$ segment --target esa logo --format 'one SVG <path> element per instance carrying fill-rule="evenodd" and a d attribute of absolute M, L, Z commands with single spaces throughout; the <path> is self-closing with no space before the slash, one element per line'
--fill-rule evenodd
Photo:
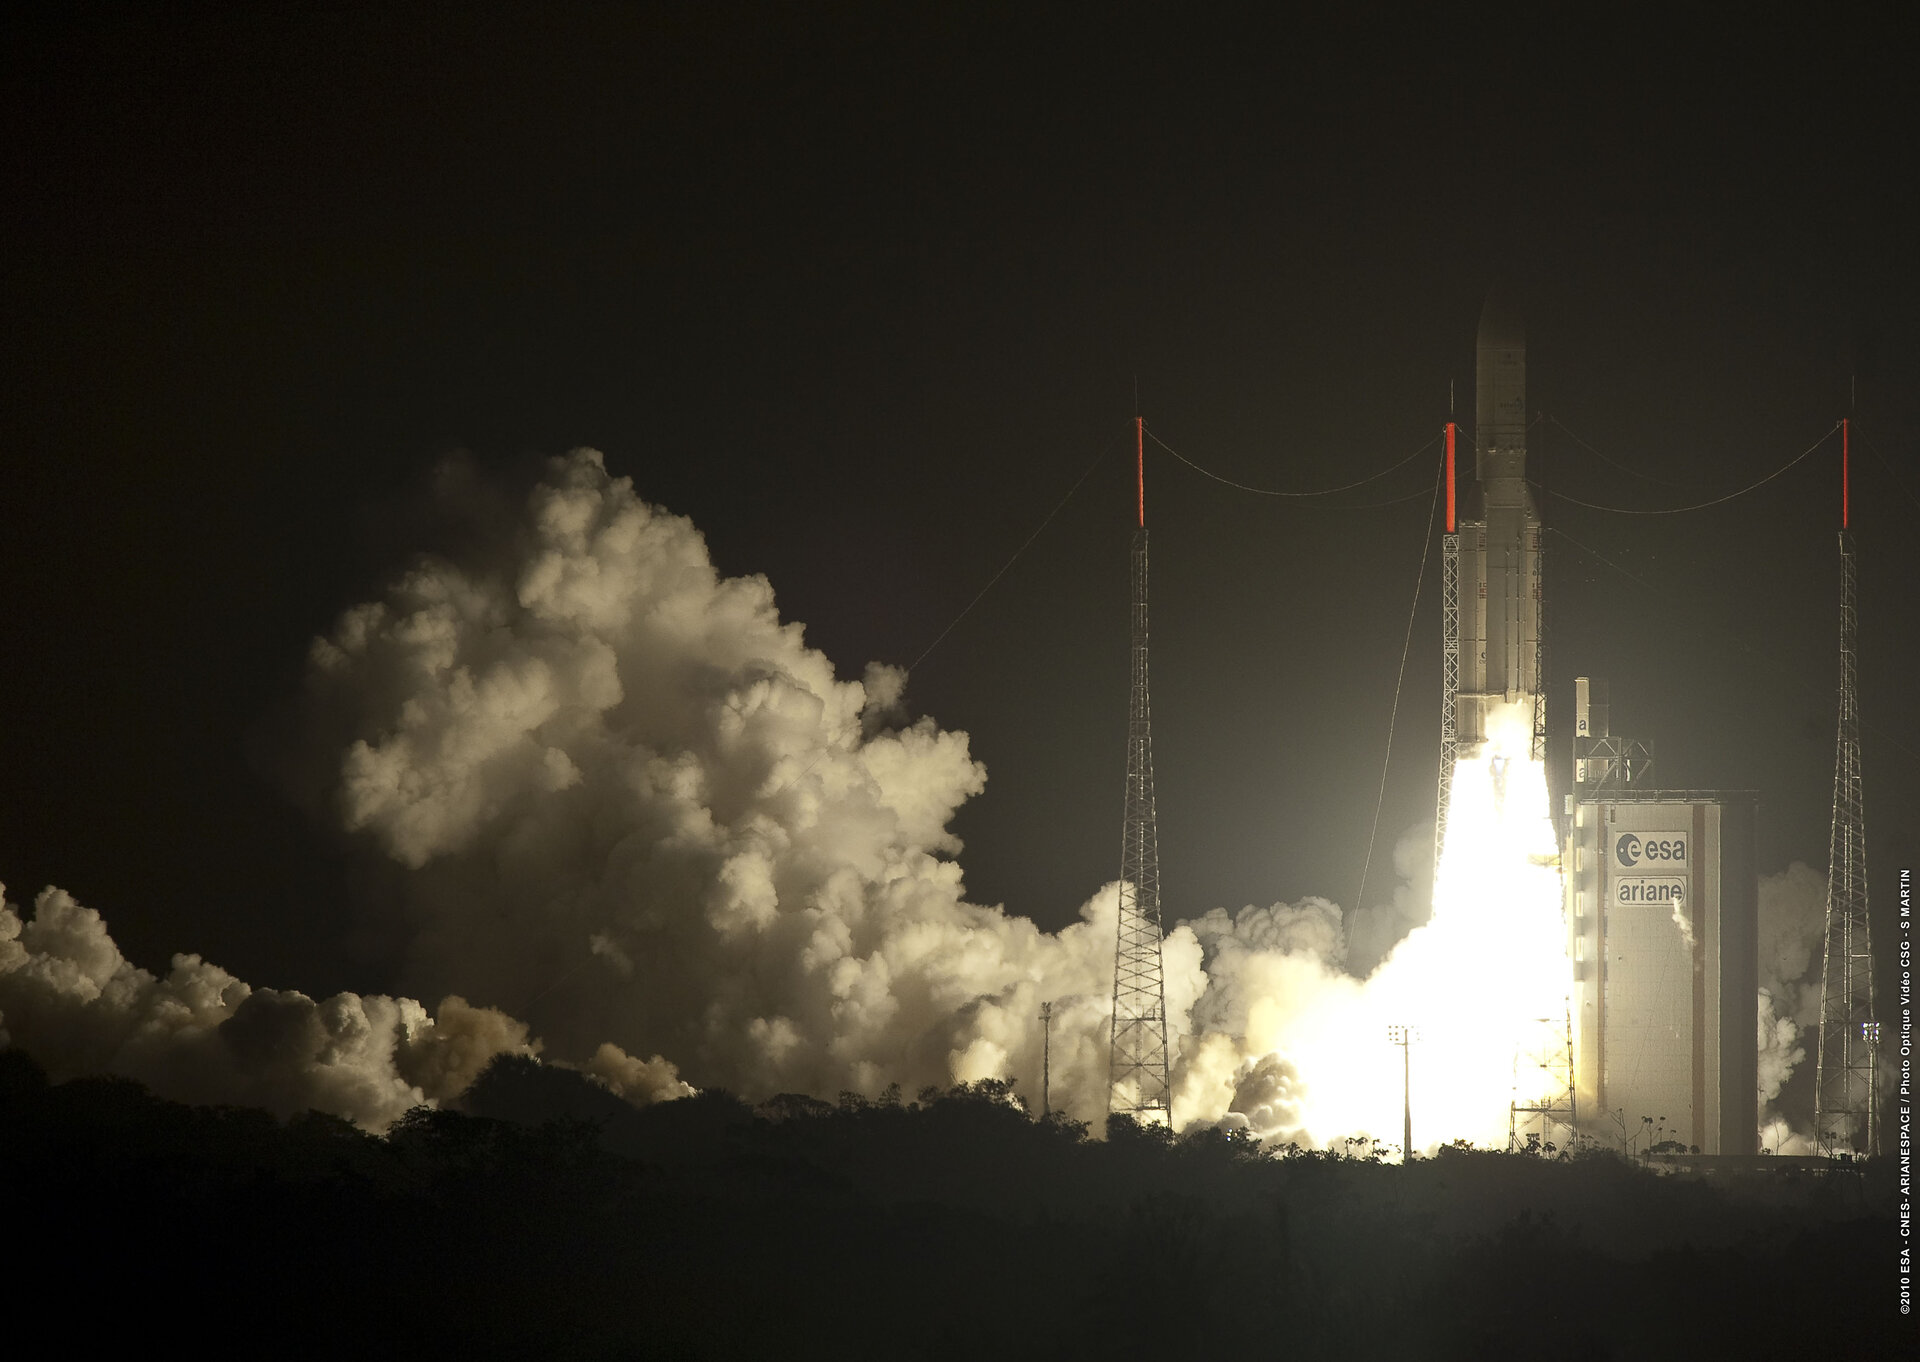
<path fill-rule="evenodd" d="M 1638 868 L 1644 866 L 1684 866 L 1687 862 L 1687 840 L 1684 832 L 1675 831 L 1650 833 L 1643 835 L 1631 832 L 1622 833 L 1617 840 L 1615 850 L 1617 866 L 1624 868 Z"/>

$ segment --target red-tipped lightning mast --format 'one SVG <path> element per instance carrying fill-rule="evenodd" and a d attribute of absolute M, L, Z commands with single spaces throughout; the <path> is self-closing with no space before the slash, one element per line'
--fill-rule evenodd
<path fill-rule="evenodd" d="M 1459 620 L 1458 597 L 1460 568 L 1456 510 L 1455 453 L 1457 424 L 1450 421 L 1445 425 L 1446 532 L 1443 541 L 1443 692 L 1440 765 L 1437 792 L 1434 851 L 1434 867 L 1437 875 L 1445 845 L 1453 775 L 1458 749 Z"/>
<path fill-rule="evenodd" d="M 1171 1094 L 1163 973 L 1160 886 L 1151 748 L 1148 682 L 1148 538 L 1144 523 L 1144 421 L 1136 415 L 1137 526 L 1132 544 L 1131 689 L 1115 976 L 1110 1047 L 1109 1112 L 1156 1124 L 1171 1124 Z"/>
<path fill-rule="evenodd" d="M 1842 530 L 1849 528 L 1850 494 L 1850 418 L 1843 418 L 1841 423 L 1843 440 L 1842 481 Z"/>
<path fill-rule="evenodd" d="M 1858 586 L 1850 528 L 1850 420 L 1842 418 L 1842 528 L 1837 537 L 1841 559 L 1840 678 L 1833 807 L 1828 876 L 1820 1027 L 1815 1072 L 1815 1143 L 1820 1153 L 1840 1157 L 1870 1157 L 1880 1152 L 1883 1142 L 1878 1104 L 1878 1051 L 1880 1031 L 1875 1009 L 1865 834 L 1857 668 Z"/>
<path fill-rule="evenodd" d="M 1144 529 L 1144 419 L 1136 415 L 1137 459 L 1138 510 L 1138 525 Z"/>

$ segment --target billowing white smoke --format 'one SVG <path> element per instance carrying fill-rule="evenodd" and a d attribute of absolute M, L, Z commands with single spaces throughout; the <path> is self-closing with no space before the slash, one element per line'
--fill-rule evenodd
<path fill-rule="evenodd" d="M 1432 827 L 1424 825 L 1408 830 L 1395 845 L 1394 864 L 1400 879 L 1389 904 L 1351 913 L 1320 896 L 1230 914 L 1217 908 L 1189 924 L 1202 945 L 1208 986 L 1192 1010 L 1192 1033 L 1179 1066 L 1177 1111 L 1198 1121 L 1227 1103 L 1224 1125 L 1249 1131 L 1267 1142 L 1319 1147 L 1343 1135 L 1392 1133 L 1349 1107 L 1329 1100 L 1333 1088 L 1345 1089 L 1350 1046 L 1378 1047 L 1378 1027 L 1359 1032 L 1354 1016 L 1368 1006 L 1369 977 L 1408 935 L 1428 922 L 1431 904 L 1413 887 L 1431 879 Z"/>
<path fill-rule="evenodd" d="M 254 988 L 194 955 L 176 955 L 165 978 L 135 967 L 119 952 L 98 914 L 52 887 L 39 895 L 31 916 L 0 900 L 0 1046 L 18 1045 L 58 1079 L 102 1072 L 132 1077 L 175 1101 L 256 1105 L 284 1115 L 311 1108 L 342 1116 L 378 1131 L 412 1106 L 445 1101 L 461 1093 L 495 1054 L 536 1052 L 524 1025 L 492 1009 L 471 1006 L 458 996 L 445 998 L 434 1015 L 412 999 L 342 993 L 318 1002 L 300 993 Z M 607 1048 L 587 1069 L 634 1100 L 677 1095 L 687 1090 L 661 1061 L 643 1063 Z"/>
<path fill-rule="evenodd" d="M 1807 1056 L 1809 1042 L 1816 1041 L 1821 995 L 1820 953 L 1825 923 L 1826 879 L 1805 864 L 1795 861 L 1782 873 L 1760 877 L 1758 900 L 1758 970 L 1760 986 L 1758 1025 L 1758 1079 L 1763 1147 L 1782 1154 L 1812 1153 L 1810 1109 L 1797 1126 L 1779 1110 L 1778 1101 L 1787 1083 Z"/>
<path fill-rule="evenodd" d="M 1195 1039 L 1185 1048 L 1176 1111 L 1201 1113 L 1226 1105 L 1235 1118 L 1228 1123 L 1245 1128 L 1266 1141 L 1316 1144 L 1327 1132 L 1315 1130 L 1307 1117 L 1314 1093 L 1293 1062 L 1275 1050 L 1282 1039 L 1302 1048 L 1317 1019 L 1340 1015 L 1360 996 L 1361 984 L 1340 968 L 1346 952 L 1341 909 L 1324 899 L 1310 897 L 1297 904 L 1245 909 L 1232 916 L 1218 908 L 1191 924 L 1205 951 L 1208 986 L 1193 1010 Z"/>
<path fill-rule="evenodd" d="M 1396 878 L 1389 902 L 1361 907 L 1344 915 L 1345 952 L 1338 960 L 1347 972 L 1362 978 L 1372 975 L 1409 933 L 1431 921 L 1434 877 L 1433 853 L 1434 827 L 1429 821 L 1406 829 L 1396 841 L 1392 860 Z"/>
<path fill-rule="evenodd" d="M 1004 1078 L 1038 1098 L 1042 1002 L 1053 1002 L 1051 1105 L 1086 1121 L 1104 1116 L 1117 892 L 1110 883 L 1058 934 L 965 899 L 950 818 L 985 782 L 963 734 L 897 718 L 905 675 L 881 665 L 848 682 L 778 614 L 764 578 L 722 578 L 691 523 L 648 506 L 590 450 L 551 462 L 517 523 L 481 536 L 474 556 L 422 561 L 381 600 L 353 608 L 313 647 L 305 718 L 322 751 L 319 782 L 344 828 L 365 838 L 396 869 L 413 988 L 445 1001 L 434 1018 L 410 1000 L 257 992 L 189 956 L 158 980 L 122 960 L 95 916 L 53 891 L 27 926 L 12 912 L 0 960 L 0 1012 L 13 1036 L 58 1074 L 104 1069 L 140 1077 L 170 1096 L 339 1111 L 375 1128 L 415 1103 L 454 1096 L 494 1053 L 539 1045 L 639 1100 L 686 1091 L 677 1074 L 753 1098 Z M 1398 1130 L 1398 1055 L 1383 1040 L 1382 1020 L 1435 1020 L 1438 994 L 1457 992 L 1454 954 L 1476 947 L 1468 913 L 1423 927 L 1431 831 L 1420 828 L 1395 849 L 1402 884 L 1391 904 L 1348 915 L 1326 900 L 1210 914 L 1168 932 L 1164 949 L 1177 1124 L 1222 1121 L 1306 1144 Z"/>
<path fill-rule="evenodd" d="M 758 1097 L 1010 1078 L 1038 1098 L 1041 1002 L 1054 1002 L 1053 1105 L 1088 1120 L 1103 1116 L 1116 894 L 1111 884 L 1083 905 L 1080 922 L 1057 934 L 965 899 L 948 820 L 985 782 L 963 734 L 920 722 L 889 726 L 905 677 L 887 666 L 848 682 L 779 615 L 764 577 L 722 578 L 692 523 L 647 505 L 590 450 L 552 461 L 517 535 L 486 562 L 423 561 L 381 601 L 351 609 L 311 656 L 312 724 L 337 736 L 334 795 L 341 820 L 404 867 L 416 983 L 524 1011 L 559 1054 L 583 1054 L 601 1041 L 673 1057 L 695 1082 Z M 1195 934 L 1177 929 L 1166 940 L 1167 1004 L 1177 1039 L 1203 982 Z"/>

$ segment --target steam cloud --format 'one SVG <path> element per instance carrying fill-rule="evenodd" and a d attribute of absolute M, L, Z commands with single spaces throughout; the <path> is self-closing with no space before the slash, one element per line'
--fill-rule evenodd
<path fill-rule="evenodd" d="M 415 999 L 340 993 L 319 1002 L 298 992 L 254 988 L 196 955 L 175 955 L 164 978 L 134 966 L 118 950 L 99 915 L 56 887 L 40 893 L 31 916 L 0 900 L 0 1047 L 19 1045 L 57 1079 L 97 1073 L 125 1075 L 176 1101 L 254 1105 L 287 1116 L 310 1108 L 341 1116 L 379 1131 L 413 1106 L 451 1101 L 500 1053 L 537 1054 L 541 1047 L 524 1025 L 503 1013 L 448 995 L 432 1015 Z M 641 1104 L 692 1091 L 659 1056 L 644 1062 L 604 1044 L 582 1068 L 617 1093 Z"/>
<path fill-rule="evenodd" d="M 986 780 L 962 733 L 898 718 L 905 674 L 877 663 L 849 682 L 778 613 L 764 577 L 722 578 L 690 522 L 650 507 L 586 449 L 550 463 L 516 534 L 496 537 L 490 558 L 423 561 L 382 600 L 352 609 L 312 653 L 310 727 L 332 734 L 334 802 L 341 820 L 405 868 L 418 985 L 519 1006 L 559 1053 L 580 1054 L 601 1041 L 673 1057 L 694 1080 L 757 1098 L 785 1090 L 831 1094 L 1004 1077 L 1038 1097 L 1042 1001 L 1054 1003 L 1051 1105 L 1090 1122 L 1104 1116 L 1116 886 L 1106 885 L 1059 934 L 965 899 L 950 818 Z M 1313 1135 L 1280 1119 L 1272 1066 L 1242 1044 L 1251 1011 L 1269 1030 L 1329 989 L 1356 986 L 1341 964 L 1351 949 L 1375 963 L 1426 909 L 1403 889 L 1390 904 L 1349 922 L 1325 900 L 1211 915 L 1167 933 L 1163 959 L 1179 1122 L 1261 1112 L 1262 1134 Z M 1431 836 L 1423 829 L 1400 849 L 1402 874 L 1424 880 Z M 1297 1109 L 1303 1079 L 1285 1084 Z"/>
<path fill-rule="evenodd" d="M 282 1112 L 315 1105 L 377 1129 L 414 1104 L 453 1099 L 495 1053 L 548 1050 L 639 1102 L 689 1091 L 680 1076 L 756 1098 L 1002 1078 L 1037 1098 L 1041 1063 L 1040 1003 L 1053 1002 L 1051 1105 L 1093 1123 L 1104 1116 L 1116 885 L 1102 887 L 1060 933 L 965 899 L 950 818 L 986 780 L 962 733 L 902 718 L 903 671 L 876 663 L 848 682 L 779 615 L 764 577 L 721 577 L 692 523 L 646 504 L 589 449 L 550 462 L 523 509 L 475 534 L 464 554 L 420 561 L 380 600 L 352 607 L 312 649 L 303 719 L 317 746 L 315 781 L 337 821 L 394 867 L 412 991 L 445 999 L 433 1013 L 411 999 L 256 990 L 194 956 L 177 956 L 163 979 L 122 959 L 99 917 L 56 889 L 0 916 L 0 1042 L 26 1047 L 56 1074 L 119 1071 L 183 1100 L 254 1102 Z M 1323 899 L 1211 914 L 1168 931 L 1163 951 L 1177 1123 L 1224 1121 L 1273 1139 L 1318 1143 L 1354 1131 L 1352 1107 L 1327 1113 L 1353 1043 L 1320 1032 L 1371 1008 L 1363 981 L 1426 916 L 1431 829 L 1417 828 L 1395 850 L 1402 883 L 1390 902 L 1352 914 Z"/>
<path fill-rule="evenodd" d="M 1820 1007 L 1821 973 L 1818 955 L 1824 933 L 1826 878 L 1797 860 L 1781 873 L 1760 877 L 1758 896 L 1758 968 L 1760 987 L 1758 1018 L 1758 1077 L 1762 1147 L 1784 1154 L 1813 1154 L 1811 1123 L 1798 1130 L 1778 1109 L 1782 1091 L 1807 1056 L 1805 1038 L 1816 1033 Z"/>
<path fill-rule="evenodd" d="M 434 1018 L 415 1000 L 340 994 L 319 1003 L 298 993 L 254 989 L 194 955 L 178 955 L 164 979 L 131 965 L 118 951 L 99 916 L 56 888 L 41 893 L 29 920 L 12 904 L 0 903 L 0 1043 L 24 1047 L 57 1077 L 107 1071 L 137 1078 L 163 1094 L 185 1101 L 248 1103 L 286 1114 L 311 1107 L 347 1116 L 371 1128 L 382 1128 L 411 1106 L 457 1095 L 496 1052 L 530 1050 L 524 1027 L 501 1014 L 448 997 Z"/>
<path fill-rule="evenodd" d="M 1089 1120 L 1103 1113 L 1115 893 L 1110 885 L 1083 905 L 1080 922 L 1057 934 L 965 899 L 949 819 L 986 779 L 963 734 L 896 718 L 905 675 L 878 664 L 848 682 L 779 615 L 764 577 L 722 578 L 691 523 L 647 505 L 590 450 L 550 463 L 518 531 L 472 562 L 423 561 L 382 600 L 351 609 L 311 655 L 311 727 L 334 736 L 333 801 L 342 822 L 404 868 L 414 976 L 426 992 L 453 991 L 525 1009 L 557 1052 L 582 1055 L 601 1042 L 670 1055 L 697 1080 L 756 1097 L 1012 1078 L 1038 1096 L 1041 1001 L 1054 1001 L 1053 1103 Z M 1166 944 L 1169 1016 L 1182 1021 L 1204 983 L 1194 933 L 1175 930 Z"/>

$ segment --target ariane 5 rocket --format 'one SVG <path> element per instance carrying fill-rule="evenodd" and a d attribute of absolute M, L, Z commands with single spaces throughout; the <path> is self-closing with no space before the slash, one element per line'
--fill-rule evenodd
<path fill-rule="evenodd" d="M 1476 486 L 1465 490 L 1459 533 L 1459 658 L 1457 737 L 1462 746 L 1485 739 L 1487 710 L 1502 702 L 1532 701 L 1539 689 L 1542 589 L 1540 565 L 1541 521 L 1526 479 L 1527 434 L 1525 336 L 1523 317 L 1498 287 L 1485 302 L 1477 334 L 1475 456 Z"/>

